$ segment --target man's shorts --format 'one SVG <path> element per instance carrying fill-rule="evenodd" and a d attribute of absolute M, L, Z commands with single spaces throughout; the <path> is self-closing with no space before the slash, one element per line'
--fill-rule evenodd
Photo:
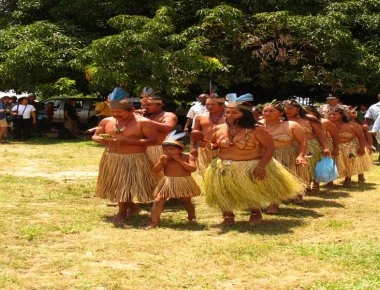
<path fill-rule="evenodd" d="M 4 127 L 3 128 L 5 127 L 6 129 L 8 126 L 8 124 L 5 118 L 4 119 L 0 119 L 0 127 Z"/>

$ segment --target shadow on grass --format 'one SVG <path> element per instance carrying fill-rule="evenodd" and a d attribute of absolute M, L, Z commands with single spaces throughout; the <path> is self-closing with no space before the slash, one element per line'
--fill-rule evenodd
<path fill-rule="evenodd" d="M 318 208 L 329 207 L 340 208 L 344 208 L 344 205 L 340 203 L 334 201 L 323 199 L 305 199 L 305 203 L 303 204 L 298 205 L 299 207 L 306 208 Z"/>
<path fill-rule="evenodd" d="M 301 218 L 311 217 L 316 218 L 322 217 L 323 215 L 311 209 L 302 208 L 302 207 L 295 208 L 285 207 L 281 207 L 280 210 L 279 214 L 275 215 L 270 215 L 273 216 L 294 217 Z M 264 214 L 267 215 L 269 214 Z"/>
<path fill-rule="evenodd" d="M 205 224 L 197 223 L 189 223 L 187 220 L 187 212 L 179 201 L 174 199 L 170 199 L 165 205 L 163 214 L 161 219 L 160 228 L 168 228 L 177 230 L 188 231 L 200 231 L 204 230 L 208 228 Z M 135 215 L 128 218 L 125 224 L 115 225 L 115 227 L 120 228 L 129 228 L 144 229 L 150 221 L 150 211 L 153 204 L 139 204 L 139 207 L 143 210 L 137 215 Z M 183 221 L 178 222 L 173 220 L 169 217 L 165 217 L 165 213 L 178 212 L 178 211 L 183 212 Z M 106 222 L 113 224 L 114 215 L 107 215 L 102 219 Z M 115 215 L 117 211 L 117 204 L 110 204 L 107 206 L 115 207 Z"/>
<path fill-rule="evenodd" d="M 335 191 L 335 189 L 331 189 L 326 191 L 321 191 L 318 193 L 314 193 L 307 196 L 322 198 L 325 199 L 334 199 L 345 198 L 350 197 L 350 194 L 344 190 L 338 190 L 338 187 Z"/>
<path fill-rule="evenodd" d="M 220 229 L 220 233 L 222 234 L 231 232 L 250 233 L 264 235 L 275 235 L 288 234 L 293 232 L 292 230 L 293 228 L 302 226 L 306 222 L 301 219 L 276 219 L 278 218 L 270 219 L 265 219 L 265 215 L 261 223 L 256 225 L 252 225 L 248 223 L 249 216 L 247 214 L 246 221 L 238 221 L 231 226 Z"/>

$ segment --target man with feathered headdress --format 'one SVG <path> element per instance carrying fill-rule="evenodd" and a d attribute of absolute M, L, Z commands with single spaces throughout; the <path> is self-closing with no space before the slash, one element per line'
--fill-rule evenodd
<path fill-rule="evenodd" d="M 176 115 L 170 112 L 165 112 L 163 109 L 164 104 L 162 98 L 151 88 L 145 88 L 141 91 L 141 106 L 143 110 L 143 116 L 150 120 L 156 125 L 157 129 L 157 138 L 156 142 L 148 147 L 148 153 L 151 158 L 153 162 L 157 162 L 158 158 L 162 155 L 162 149 L 161 145 L 164 140 L 169 133 L 172 132 L 176 125 L 177 125 L 178 119 Z"/>
<path fill-rule="evenodd" d="M 206 106 L 208 112 L 197 116 L 196 115 L 193 129 L 191 135 L 191 141 L 190 152 L 193 156 L 197 157 L 197 169 L 199 174 L 203 176 L 204 171 L 211 162 L 213 158 L 217 155 L 217 151 L 208 149 L 208 143 L 210 140 L 216 126 L 220 125 L 225 123 L 224 113 L 225 107 L 225 98 L 214 95 L 211 96 L 207 95 Z"/>
<path fill-rule="evenodd" d="M 96 142 L 105 145 L 106 147 L 100 162 L 96 196 L 109 199 L 113 202 L 118 202 L 119 210 L 114 219 L 114 223 L 117 225 L 124 223 L 127 218 L 127 213 L 132 207 L 135 201 L 145 203 L 153 199 L 153 191 L 158 180 L 158 176 L 152 171 L 154 164 L 148 156 L 146 152 L 149 145 L 156 143 L 157 139 L 156 127 L 153 122 L 133 112 L 134 110 L 132 102 L 127 99 L 111 100 L 110 105 L 112 116 L 104 119 L 100 122 L 92 139 Z"/>

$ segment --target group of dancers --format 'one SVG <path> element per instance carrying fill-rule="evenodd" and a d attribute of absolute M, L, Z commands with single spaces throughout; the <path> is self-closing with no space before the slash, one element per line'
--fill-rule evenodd
<path fill-rule="evenodd" d="M 364 172 L 370 170 L 372 163 L 372 138 L 365 128 L 355 121 L 353 112 L 339 108 L 335 108 L 327 112 L 327 116 L 321 116 L 318 110 L 312 107 L 305 108 L 294 100 L 268 103 L 262 106 L 262 110 L 253 110 L 252 95 L 246 94 L 239 97 L 235 94 L 229 94 L 223 97 L 209 95 L 205 104 L 209 113 L 198 115 L 195 119 L 190 138 L 190 154 L 185 153 L 186 146 L 181 140 L 185 134 L 173 131 L 178 119 L 173 113 L 163 111 L 163 100 L 151 89 L 144 89 L 141 95 L 141 110 L 135 110 L 131 101 L 116 89 L 111 96 L 110 105 L 112 116 L 104 119 L 100 122 L 92 138 L 96 142 L 106 146 L 100 162 L 96 196 L 108 199 L 118 204 L 118 211 L 114 218 L 114 223 L 118 225 L 126 222 L 128 217 L 139 212 L 139 203 L 153 202 L 150 222 L 145 229 L 151 229 L 159 226 L 165 202 L 171 198 L 179 199 L 188 213 L 188 222 L 196 222 L 196 216 L 192 198 L 204 194 L 207 205 L 221 210 L 223 217 L 220 227 L 232 225 L 235 221 L 234 210 L 250 210 L 249 224 L 261 223 L 263 211 L 272 214 L 279 213 L 279 203 L 289 200 L 302 204 L 304 193 L 319 191 L 319 183 L 314 180 L 314 166 L 324 155 L 335 159 L 340 178 L 344 178 L 343 186 L 351 187 L 351 177 L 358 174 L 358 182 L 364 182 Z M 332 181 L 325 186 L 333 186 Z"/>

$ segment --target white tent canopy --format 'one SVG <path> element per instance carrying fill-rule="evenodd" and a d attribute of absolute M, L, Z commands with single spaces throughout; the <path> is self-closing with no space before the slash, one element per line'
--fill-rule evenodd
<path fill-rule="evenodd" d="M 28 93 L 26 92 L 22 92 L 21 94 L 17 94 L 14 90 L 10 90 L 5 92 L 4 91 L 0 91 L 0 98 L 1 98 L 5 96 L 16 96 L 18 98 L 23 97 L 27 97 L 28 95 Z"/>

